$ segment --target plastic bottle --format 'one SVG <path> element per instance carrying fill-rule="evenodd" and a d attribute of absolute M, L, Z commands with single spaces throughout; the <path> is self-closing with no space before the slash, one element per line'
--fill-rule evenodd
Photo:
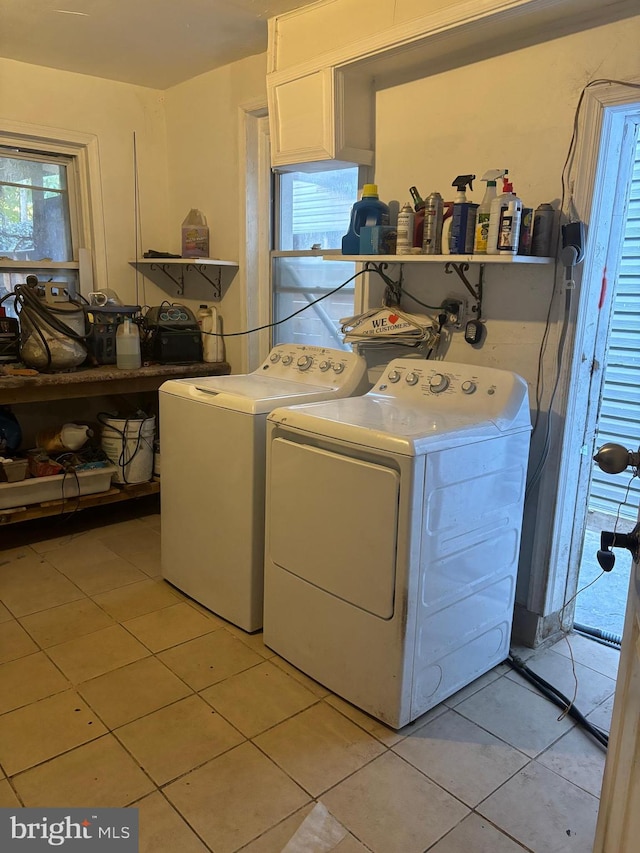
<path fill-rule="evenodd" d="M 478 205 L 468 201 L 466 195 L 466 187 L 473 189 L 472 183 L 476 176 L 469 174 L 456 177 L 451 185 L 456 187 L 457 192 L 453 205 L 448 244 L 450 254 L 472 254 L 475 234 L 476 213 L 478 209 Z"/>
<path fill-rule="evenodd" d="M 486 254 L 488 237 L 490 213 L 492 201 L 497 197 L 496 181 L 505 174 L 505 170 L 489 170 L 482 176 L 481 180 L 486 181 L 487 186 L 482 200 L 478 208 L 477 212 L 474 245 L 473 250 L 474 254 Z"/>
<path fill-rule="evenodd" d="M 410 254 L 413 246 L 414 230 L 414 212 L 410 203 L 406 202 L 403 206 L 398 216 L 397 227 L 397 231 L 396 254 Z"/>
<path fill-rule="evenodd" d="M 508 253 L 515 254 L 518 248 L 521 218 L 522 208 L 522 202 L 516 197 L 508 202 L 507 208 L 502 210 L 500 221 L 497 245 L 499 253 Z"/>
<path fill-rule="evenodd" d="M 361 200 L 355 203 L 352 208 L 349 228 L 346 235 L 342 239 L 342 255 L 349 255 L 359 254 L 360 248 L 360 231 L 363 226 L 387 225 L 389 221 L 389 206 L 379 200 L 377 184 L 364 184 Z"/>
<path fill-rule="evenodd" d="M 207 225 L 206 219 L 200 210 L 196 209 L 191 209 L 182 224 L 182 257 L 186 258 L 193 257 L 209 257 L 209 229 Z"/>
<path fill-rule="evenodd" d="M 513 191 L 513 186 L 509 181 L 507 177 L 503 177 L 503 190 L 501 194 L 497 195 L 491 204 L 487 245 L 487 254 L 499 254 L 498 241 L 502 220 L 503 211 L 506 210 L 510 201 L 517 202 L 516 206 L 518 213 L 518 231 L 519 229 L 519 219 L 522 209 L 522 202 Z M 518 235 L 514 231 L 513 238 L 517 249 Z M 502 251 L 515 251 L 515 249 L 506 249 Z"/>
<path fill-rule="evenodd" d="M 209 308 L 205 305 L 201 305 L 197 316 L 198 324 L 201 330 L 203 357 L 204 362 L 219 362 L 224 360 L 224 350 L 222 340 L 220 336 L 220 323 L 217 309 L 214 307 Z"/>
<path fill-rule="evenodd" d="M 141 365 L 141 356 L 139 330 L 137 325 L 130 320 L 130 318 L 125 318 L 118 328 L 116 334 L 116 365 L 118 369 L 138 369 Z"/>
<path fill-rule="evenodd" d="M 36 435 L 36 445 L 48 453 L 61 453 L 65 451 L 77 451 L 86 443 L 89 438 L 93 436 L 93 432 L 88 426 L 72 423 L 66 423 L 58 428 L 52 428 L 40 431 Z"/>

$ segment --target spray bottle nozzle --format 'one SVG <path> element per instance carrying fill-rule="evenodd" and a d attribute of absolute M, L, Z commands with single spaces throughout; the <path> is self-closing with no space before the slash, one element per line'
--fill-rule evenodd
<path fill-rule="evenodd" d="M 473 190 L 472 182 L 477 177 L 473 174 L 468 174 L 466 175 L 461 175 L 456 177 L 452 183 L 452 187 L 453 186 L 460 192 L 464 192 L 467 186 L 468 186 L 470 190 Z"/>
<path fill-rule="evenodd" d="M 493 169 L 495 170 L 490 170 L 484 173 L 481 180 L 495 183 L 499 178 L 504 178 L 504 176 L 508 174 L 508 169 Z"/>

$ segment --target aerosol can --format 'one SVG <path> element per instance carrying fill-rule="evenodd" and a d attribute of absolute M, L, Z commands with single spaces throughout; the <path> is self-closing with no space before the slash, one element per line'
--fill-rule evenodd
<path fill-rule="evenodd" d="M 423 238 L 422 249 L 422 254 L 434 255 L 438 255 L 442 254 L 442 231 L 443 225 L 444 203 L 441 194 L 437 192 L 433 192 L 427 198 L 425 202 L 425 212 Z"/>

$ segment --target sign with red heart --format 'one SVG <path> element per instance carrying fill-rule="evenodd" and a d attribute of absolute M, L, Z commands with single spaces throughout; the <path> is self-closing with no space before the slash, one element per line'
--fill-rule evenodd
<path fill-rule="evenodd" d="M 395 324 L 399 320 L 399 316 L 395 314 L 388 315 L 388 319 L 391 324 Z"/>

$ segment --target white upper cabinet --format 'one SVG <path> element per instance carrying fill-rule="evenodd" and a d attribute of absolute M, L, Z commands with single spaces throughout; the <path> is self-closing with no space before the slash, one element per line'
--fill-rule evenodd
<path fill-rule="evenodd" d="M 324 68 L 289 79 L 274 79 L 277 75 L 271 75 L 268 90 L 272 154 L 272 165 L 276 167 L 299 166 L 303 164 L 315 164 L 319 169 L 325 161 L 342 161 L 370 166 L 373 161 L 373 105 L 373 82 L 370 76 L 334 68 Z"/>
<path fill-rule="evenodd" d="M 375 147 L 375 90 L 428 76 L 561 35 L 637 14 L 637 1 L 620 0 L 500 0 L 442 0 L 415 5 L 414 0 L 325 0 L 270 19 L 267 86 L 273 167 L 320 170 L 327 161 L 342 161 L 363 165 L 373 164 Z"/>

